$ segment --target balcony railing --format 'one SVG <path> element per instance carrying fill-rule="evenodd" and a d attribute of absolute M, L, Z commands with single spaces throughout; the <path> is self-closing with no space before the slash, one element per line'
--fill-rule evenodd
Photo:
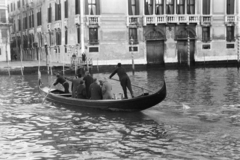
<path fill-rule="evenodd" d="M 141 16 L 128 16 L 127 19 L 127 26 L 134 25 L 139 25 L 141 20 Z"/>
<path fill-rule="evenodd" d="M 86 23 L 88 26 L 91 25 L 95 25 L 100 26 L 100 19 L 99 15 L 92 15 L 94 16 L 90 15 L 92 16 L 87 16 L 86 19 Z"/>
<path fill-rule="evenodd" d="M 183 23 L 188 23 L 186 24 L 193 23 L 198 23 L 199 25 L 200 18 L 199 20 L 199 15 L 146 15 L 148 16 L 144 16 L 143 22 L 144 26 L 148 25 L 149 24 L 156 24 L 154 25 L 169 23 L 178 23 L 176 24 Z"/>
<path fill-rule="evenodd" d="M 233 15 L 226 15 L 225 18 L 225 23 L 237 23 L 237 16 Z"/>
<path fill-rule="evenodd" d="M 212 16 L 210 15 L 206 15 L 208 16 L 204 15 L 202 16 L 201 17 L 201 23 L 206 25 L 207 24 L 211 24 L 212 22 Z"/>

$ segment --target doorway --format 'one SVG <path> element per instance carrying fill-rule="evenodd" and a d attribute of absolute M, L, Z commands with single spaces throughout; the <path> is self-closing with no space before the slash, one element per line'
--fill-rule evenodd
<path fill-rule="evenodd" d="M 147 64 L 159 64 L 164 65 L 164 41 L 162 40 L 160 41 L 147 41 L 147 49 L 146 47 L 147 53 Z"/>
<path fill-rule="evenodd" d="M 188 64 L 188 41 L 186 40 L 178 40 L 177 44 L 178 52 L 177 50 L 178 58 L 178 63 L 183 65 Z M 195 44 L 195 40 L 191 40 L 190 43 L 190 64 L 194 64 L 195 62 L 194 56 Z"/>

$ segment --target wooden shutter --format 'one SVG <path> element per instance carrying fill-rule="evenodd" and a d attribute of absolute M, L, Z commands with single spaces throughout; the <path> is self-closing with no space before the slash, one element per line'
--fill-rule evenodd
<path fill-rule="evenodd" d="M 88 4 L 88 0 L 85 0 L 85 15 L 89 15 Z"/>
<path fill-rule="evenodd" d="M 234 14 L 234 0 L 227 0 L 227 14 Z"/>
<path fill-rule="evenodd" d="M 128 15 L 133 15 L 132 11 L 132 7 L 131 0 L 128 0 Z"/>
<path fill-rule="evenodd" d="M 140 14 L 139 11 L 140 7 L 139 2 L 139 0 L 135 0 L 136 5 L 135 12 L 136 12 L 135 15 L 139 15 Z"/>
<path fill-rule="evenodd" d="M 210 0 L 203 0 L 203 14 L 208 15 L 210 14 Z"/>
<path fill-rule="evenodd" d="M 65 9 L 64 7 L 65 11 L 65 18 L 68 18 L 68 0 L 66 0 L 65 3 Z"/>
<path fill-rule="evenodd" d="M 96 15 L 100 15 L 100 0 L 96 0 Z"/>
<path fill-rule="evenodd" d="M 61 3 L 59 3 L 58 6 L 58 20 L 61 20 Z"/>
<path fill-rule="evenodd" d="M 58 18 L 58 5 L 59 4 L 55 3 L 55 19 L 57 22 Z"/>

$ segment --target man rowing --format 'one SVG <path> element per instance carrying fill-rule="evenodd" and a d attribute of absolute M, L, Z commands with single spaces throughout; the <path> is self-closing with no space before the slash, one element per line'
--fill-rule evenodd
<path fill-rule="evenodd" d="M 124 98 L 127 99 L 128 99 L 127 91 L 127 87 L 130 92 L 133 99 L 133 97 L 134 97 L 131 85 L 131 83 L 130 79 L 126 73 L 124 69 L 121 65 L 121 63 L 119 63 L 118 62 L 117 67 L 112 73 L 109 77 L 111 79 L 117 72 L 118 78 L 119 76 L 120 83 L 122 87 L 124 94 Z"/>
<path fill-rule="evenodd" d="M 54 84 L 53 83 L 54 86 L 58 84 L 58 83 L 62 84 L 62 85 L 64 88 L 64 93 L 69 93 L 69 83 L 65 80 L 67 79 L 65 79 L 58 73 L 56 73 L 56 76 L 57 78 Z"/>

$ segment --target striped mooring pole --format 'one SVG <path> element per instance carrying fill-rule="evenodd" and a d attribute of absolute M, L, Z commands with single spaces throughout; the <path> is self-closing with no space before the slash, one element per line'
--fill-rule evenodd
<path fill-rule="evenodd" d="M 187 54 L 188 52 L 188 65 L 190 68 L 190 42 L 189 31 L 187 31 L 188 35 L 187 39 L 188 43 Z"/>

